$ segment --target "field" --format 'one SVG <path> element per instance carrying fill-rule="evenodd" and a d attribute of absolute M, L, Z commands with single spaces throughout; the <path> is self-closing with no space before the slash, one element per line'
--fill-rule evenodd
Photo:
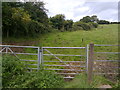
<path fill-rule="evenodd" d="M 34 46 L 51 47 L 86 47 L 88 43 L 89 45 L 90 43 L 99 44 L 108 44 L 117 45 L 118 43 L 118 25 L 114 24 L 112 25 L 99 25 L 99 26 L 97 29 L 93 29 L 89 31 L 79 30 L 71 32 L 63 32 L 55 31 L 51 33 L 46 34 L 38 36 L 37 38 L 25 38 L 25 37 L 18 39 L 20 38 L 7 38 L 9 39 L 3 38 L 3 44 L 7 44 L 22 45 L 29 46 L 27 45 Z M 51 49 L 50 51 L 55 54 L 76 54 L 76 55 L 80 53 L 84 55 L 86 54 L 85 50 L 76 50 L 60 49 Z M 112 52 L 112 51 L 116 52 L 118 51 L 118 47 L 95 47 L 95 51 L 107 51 Z M 76 60 L 77 62 L 78 57 L 69 58 L 67 57 L 62 57 L 60 58 L 67 59 Z M 33 49 L 27 49 L 24 51 L 29 52 L 33 52 Z M 51 60 L 52 58 L 51 56 L 51 59 L 47 57 L 47 59 Z M 112 58 L 111 54 L 110 56 L 107 56 L 111 58 Z M 113 55 L 113 57 L 116 57 L 116 55 Z M 31 58 L 30 56 L 30 58 L 28 57 L 30 60 Z M 22 57 L 24 57 L 23 54 Z M 26 59 L 26 56 L 25 57 Z M 34 57 L 33 58 L 34 60 Z M 45 58 L 46 60 L 46 57 Z"/>
<path fill-rule="evenodd" d="M 10 39 L 3 38 L 3 44 L 7 44 L 22 45 L 38 46 L 47 47 L 86 47 L 88 43 L 89 45 L 90 43 L 99 44 L 108 44 L 117 45 L 118 43 L 118 25 L 114 25 L 116 24 L 112 25 L 98 25 L 100 26 L 96 29 L 93 29 L 89 31 L 80 30 L 69 32 L 60 32 L 56 30 L 56 32 L 54 29 L 54 32 L 38 36 L 37 38 L 26 38 L 25 40 L 25 37 L 19 39 L 12 38 L 8 38 Z M 51 52 L 55 54 L 72 54 L 77 55 L 81 54 L 84 55 L 86 54 L 86 50 L 78 50 L 58 49 L 47 49 Z M 64 61 L 76 61 L 80 60 L 81 61 L 85 61 L 86 59 L 86 57 L 72 57 L 60 56 L 59 58 Z M 114 52 L 118 52 L 118 47 L 99 47 L 97 48 L 96 46 L 95 51 L 105 51 Z M 99 59 L 98 57 L 97 59 L 117 60 L 119 59 L 118 56 L 119 55 L 98 55 Z M 26 55 L 19 55 L 20 58 L 24 59 L 28 59 L 33 60 L 38 58 L 34 56 L 27 56 L 26 58 Z M 53 56 L 44 56 L 44 60 L 55 61 L 56 61 L 56 58 Z M 26 52 L 35 52 L 37 51 L 33 51 L 33 49 L 25 49 L 22 51 Z M 47 64 L 60 64 L 58 63 L 44 63 Z M 57 68 L 61 69 L 64 67 L 58 67 Z M 44 54 L 48 54 L 48 53 L 44 51 Z M 53 69 L 55 68 L 53 67 L 49 67 Z M 68 87 L 70 87 L 69 84 Z M 19 50 L 21 51 L 23 50 Z M 46 68 L 48 68 L 47 66 Z"/>
<path fill-rule="evenodd" d="M 25 37 L 18 39 L 20 38 L 3 38 L 3 43 L 7 43 L 6 42 L 14 44 L 21 43 L 24 45 L 29 45 L 29 43 L 33 42 L 34 43 L 30 45 L 39 46 L 44 46 L 45 48 L 45 46 L 55 47 L 62 46 L 67 47 L 71 46 L 69 47 L 77 46 L 75 47 L 83 46 L 87 46 L 85 45 L 90 43 L 101 44 L 118 44 L 118 25 L 98 25 L 100 26 L 96 29 L 91 30 L 89 31 L 79 30 L 71 32 L 59 32 L 57 31 L 53 33 L 49 33 L 44 35 L 41 35 L 36 38 L 25 38 Z M 37 44 L 35 45 L 35 40 Z M 24 42 L 28 41 L 27 42 L 27 43 Z"/>

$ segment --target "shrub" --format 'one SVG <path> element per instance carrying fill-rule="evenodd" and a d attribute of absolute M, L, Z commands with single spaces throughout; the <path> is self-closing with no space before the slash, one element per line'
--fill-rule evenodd
<path fill-rule="evenodd" d="M 85 31 L 86 29 L 86 31 L 91 29 L 90 25 L 91 24 L 87 23 L 80 22 L 79 26 L 81 26 Z"/>
<path fill-rule="evenodd" d="M 2 78 L 3 78 L 2 82 L 3 86 L 7 86 L 11 80 L 13 80 L 19 75 L 21 75 L 25 73 L 25 68 L 24 70 L 25 67 L 23 63 L 15 57 L 8 55 L 4 55 L 1 60 L 2 60 Z"/>
<path fill-rule="evenodd" d="M 59 88 L 63 87 L 63 81 L 62 77 L 55 75 L 53 72 L 49 71 L 41 70 L 37 72 L 27 73 L 24 75 L 22 75 L 16 78 L 16 80 L 12 82 L 10 87 L 17 88 L 22 88 L 20 87 L 25 88 Z"/>
<path fill-rule="evenodd" d="M 34 72 L 26 72 L 26 69 L 24 69 L 25 65 L 24 67 L 24 63 L 23 63 L 15 57 L 9 55 L 5 55 L 2 60 L 3 62 L 2 70 L 3 70 L 2 74 L 3 80 L 3 87 L 6 88 L 58 88 L 62 87 L 64 83 L 63 84 L 63 79 L 62 77 L 55 74 L 53 74 L 55 73 L 51 71 L 39 70 L 38 72 L 32 71 Z"/>
<path fill-rule="evenodd" d="M 74 26 L 78 28 L 78 29 L 89 30 L 92 28 L 89 23 L 85 23 L 80 21 L 77 22 L 76 23 L 75 21 Z"/>
<path fill-rule="evenodd" d="M 113 84 L 113 88 L 120 88 L 120 81 L 118 79 L 118 81 L 114 86 Z"/>
<path fill-rule="evenodd" d="M 93 27 L 93 28 L 97 28 L 98 26 L 98 24 L 96 23 L 91 22 L 91 23 Z"/>

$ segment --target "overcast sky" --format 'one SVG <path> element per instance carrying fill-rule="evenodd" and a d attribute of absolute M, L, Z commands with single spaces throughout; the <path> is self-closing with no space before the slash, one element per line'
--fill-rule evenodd
<path fill-rule="evenodd" d="M 67 19 L 71 19 L 75 21 L 77 21 L 81 19 L 83 17 L 89 15 L 87 16 L 97 15 L 100 20 L 102 19 L 111 21 L 118 21 L 118 4 L 119 0 L 42 0 L 45 4 L 45 8 L 49 10 L 48 14 L 49 18 L 51 15 L 51 17 L 56 15 L 57 14 L 64 14 L 66 18 Z"/>

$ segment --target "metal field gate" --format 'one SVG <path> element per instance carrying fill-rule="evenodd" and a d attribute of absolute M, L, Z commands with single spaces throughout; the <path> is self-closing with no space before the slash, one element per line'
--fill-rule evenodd
<path fill-rule="evenodd" d="M 94 74 L 105 76 L 107 78 L 113 81 L 117 81 L 120 74 L 119 72 L 120 68 L 120 59 L 119 55 L 120 57 L 120 53 L 119 51 L 120 45 L 103 45 L 95 44 L 94 47 L 94 61 L 93 70 Z"/>
<path fill-rule="evenodd" d="M 63 75 L 64 78 L 74 78 L 74 76 L 83 72 L 86 72 L 88 77 L 88 81 L 92 81 L 92 76 L 95 74 L 103 75 L 113 80 L 116 80 L 116 77 L 118 77 L 120 68 L 119 62 L 120 63 L 119 55 L 120 53 L 118 50 L 118 48 L 120 45 L 102 45 L 94 44 L 90 44 L 85 47 L 41 47 L 27 46 L 23 46 L 5 45 L 0 45 L 0 53 L 5 54 L 9 54 L 13 55 L 20 60 L 26 63 L 26 67 L 24 67 L 31 71 L 34 70 L 38 71 L 41 67 L 45 69 L 43 70 L 50 70 L 55 71 L 56 75 L 57 74 Z M 112 48 L 109 48 L 110 47 Z"/>
<path fill-rule="evenodd" d="M 60 74 L 64 76 L 64 78 L 74 78 L 74 75 L 78 74 L 82 72 L 86 72 L 86 64 L 87 52 L 87 48 L 85 47 L 42 47 L 26 46 L 22 46 L 6 45 L 0 45 L 1 48 L 0 53 L 5 54 L 9 54 L 13 55 L 20 60 L 25 62 L 26 66 L 26 68 L 32 71 L 33 70 L 39 70 L 41 65 L 45 70 L 52 70 L 56 71 L 56 74 Z M 75 52 L 76 54 L 76 55 L 74 54 Z"/>
<path fill-rule="evenodd" d="M 74 78 L 75 75 L 80 73 L 82 72 L 86 72 L 86 59 L 87 55 L 86 52 L 87 50 L 86 49 L 88 48 L 84 47 L 42 47 L 42 55 L 43 53 L 42 57 L 43 55 L 42 60 L 42 64 L 45 70 L 52 70 L 56 71 L 56 75 L 57 74 L 63 75 L 64 78 Z"/>
<path fill-rule="evenodd" d="M 28 46 L 21 46 L 7 45 L 0 45 L 0 53 L 5 54 L 9 54 L 15 56 L 15 57 L 23 62 L 25 62 L 26 67 L 24 68 L 31 70 L 38 70 L 40 66 L 40 54 L 39 50 L 40 52 L 40 47 Z"/>

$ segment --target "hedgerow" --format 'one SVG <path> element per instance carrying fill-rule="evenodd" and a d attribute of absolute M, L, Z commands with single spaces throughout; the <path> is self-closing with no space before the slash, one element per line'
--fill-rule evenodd
<path fill-rule="evenodd" d="M 64 85 L 63 81 L 64 81 L 62 77 L 55 74 L 54 73 L 53 71 L 46 71 L 42 69 L 38 71 L 26 72 L 25 65 L 24 63 L 23 63 L 15 57 L 14 56 L 6 55 L 1 58 L 3 58 L 2 61 L 3 62 L 2 65 L 2 72 L 3 70 L 2 75 L 3 80 L 2 82 L 3 88 L 58 88 L 63 87 L 63 83 Z"/>

